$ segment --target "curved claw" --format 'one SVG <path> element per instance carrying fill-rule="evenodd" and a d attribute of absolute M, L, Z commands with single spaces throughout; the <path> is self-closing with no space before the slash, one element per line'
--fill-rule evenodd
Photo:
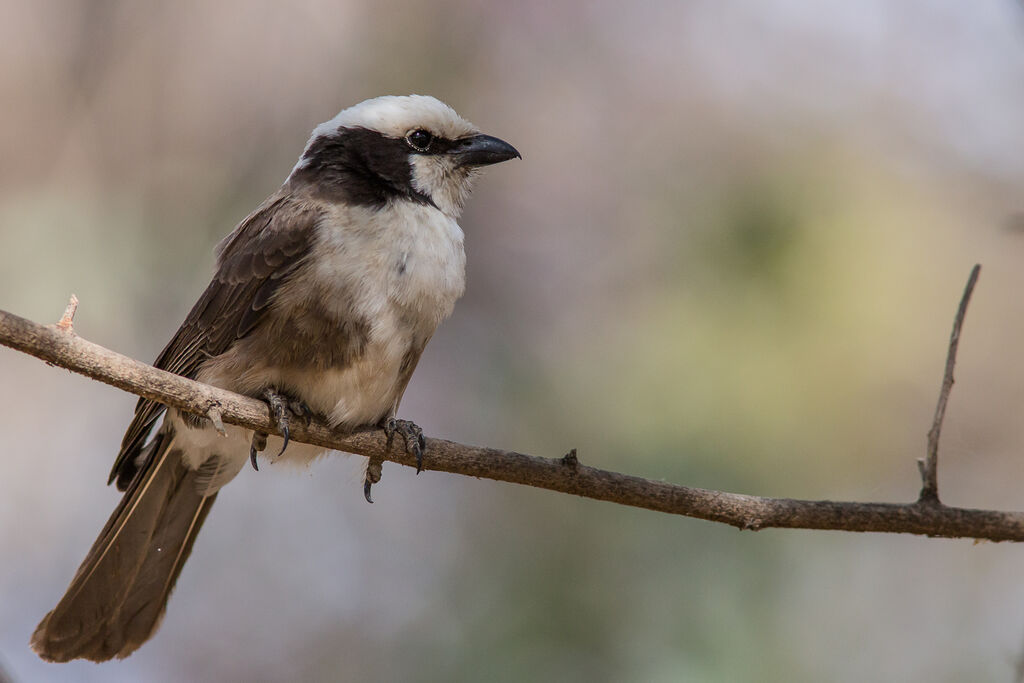
<path fill-rule="evenodd" d="M 364 481 L 364 496 L 367 502 L 371 504 L 374 502 L 371 497 L 371 490 L 372 484 L 368 479 Z"/>
<path fill-rule="evenodd" d="M 267 434 L 260 432 L 254 432 L 252 437 L 250 449 L 250 462 L 254 470 L 258 472 L 257 453 L 263 450 L 266 446 Z"/>
<path fill-rule="evenodd" d="M 276 457 L 279 458 L 283 455 L 289 443 L 290 436 L 287 418 L 279 421 L 279 426 L 282 432 L 283 444 L 281 449 Z"/>

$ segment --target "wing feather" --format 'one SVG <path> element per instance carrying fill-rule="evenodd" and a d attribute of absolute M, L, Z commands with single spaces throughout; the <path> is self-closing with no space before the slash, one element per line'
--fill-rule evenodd
<path fill-rule="evenodd" d="M 232 343 L 250 333 L 260 322 L 279 286 L 287 280 L 310 250 L 319 213 L 315 206 L 282 191 L 267 200 L 240 224 L 217 248 L 218 262 L 214 277 L 175 335 L 159 355 L 153 366 L 193 379 L 203 362 L 226 351 Z M 166 409 L 163 405 L 147 399 L 140 399 L 136 406 L 134 417 L 123 438 L 121 449 L 112 469 L 108 484 L 116 479 L 118 488 L 124 491 L 146 463 L 137 462 L 153 426 Z"/>

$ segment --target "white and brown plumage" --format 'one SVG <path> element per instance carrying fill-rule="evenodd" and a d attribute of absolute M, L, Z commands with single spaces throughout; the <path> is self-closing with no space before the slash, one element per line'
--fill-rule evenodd
<path fill-rule="evenodd" d="M 456 222 L 480 167 L 520 156 L 509 144 L 481 133 L 439 100 L 424 96 L 388 97 L 364 101 L 316 128 L 286 182 L 219 244 L 215 277 L 156 361 L 156 367 L 251 396 L 280 395 L 313 411 L 341 429 L 376 424 L 393 417 L 418 360 L 438 324 L 448 316 L 464 288 L 463 232 Z M 251 454 L 252 432 L 229 425 L 226 440 L 204 421 L 170 410 L 153 439 L 148 436 L 166 408 L 145 399 L 139 401 L 109 479 L 126 492 L 60 601 L 35 630 L 31 645 L 42 658 L 59 662 L 79 658 L 100 661 L 131 654 L 155 632 L 176 579 L 219 489 L 240 471 Z M 314 458 L 322 449 L 293 443 L 285 456 L 291 459 Z M 273 454 L 282 446 L 280 439 L 268 446 Z"/>

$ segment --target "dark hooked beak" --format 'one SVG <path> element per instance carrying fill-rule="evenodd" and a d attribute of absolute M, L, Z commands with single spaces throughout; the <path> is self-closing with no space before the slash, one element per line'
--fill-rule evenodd
<path fill-rule="evenodd" d="M 492 136 L 479 134 L 473 136 L 460 139 L 455 142 L 449 153 L 455 157 L 459 166 L 469 166 L 473 167 L 489 165 L 502 162 L 514 158 L 522 158 L 519 152 L 507 142 Z"/>

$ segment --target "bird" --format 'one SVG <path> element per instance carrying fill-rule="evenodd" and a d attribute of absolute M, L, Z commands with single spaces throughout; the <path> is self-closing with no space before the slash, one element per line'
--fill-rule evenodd
<path fill-rule="evenodd" d="M 395 418 L 399 404 L 423 350 L 441 321 L 450 315 L 465 286 L 464 234 L 457 221 L 483 167 L 522 156 L 511 144 L 482 132 L 438 99 L 424 95 L 386 96 L 362 101 L 315 128 L 285 182 L 217 245 L 214 277 L 154 364 L 161 369 L 265 401 L 283 436 L 270 436 L 210 420 L 140 398 L 109 477 L 124 494 L 56 607 L 44 617 L 31 637 L 31 646 L 42 659 L 59 662 L 81 659 L 100 661 L 128 657 L 155 634 L 166 608 L 168 598 L 219 491 L 262 451 L 291 461 L 308 462 L 325 452 L 323 448 L 288 441 L 290 420 L 317 415 L 339 431 L 374 425 L 401 436 L 421 464 L 424 440 L 415 423 Z M 370 487 L 379 477 L 379 470 L 365 474 L 364 492 L 370 503 Z"/>

